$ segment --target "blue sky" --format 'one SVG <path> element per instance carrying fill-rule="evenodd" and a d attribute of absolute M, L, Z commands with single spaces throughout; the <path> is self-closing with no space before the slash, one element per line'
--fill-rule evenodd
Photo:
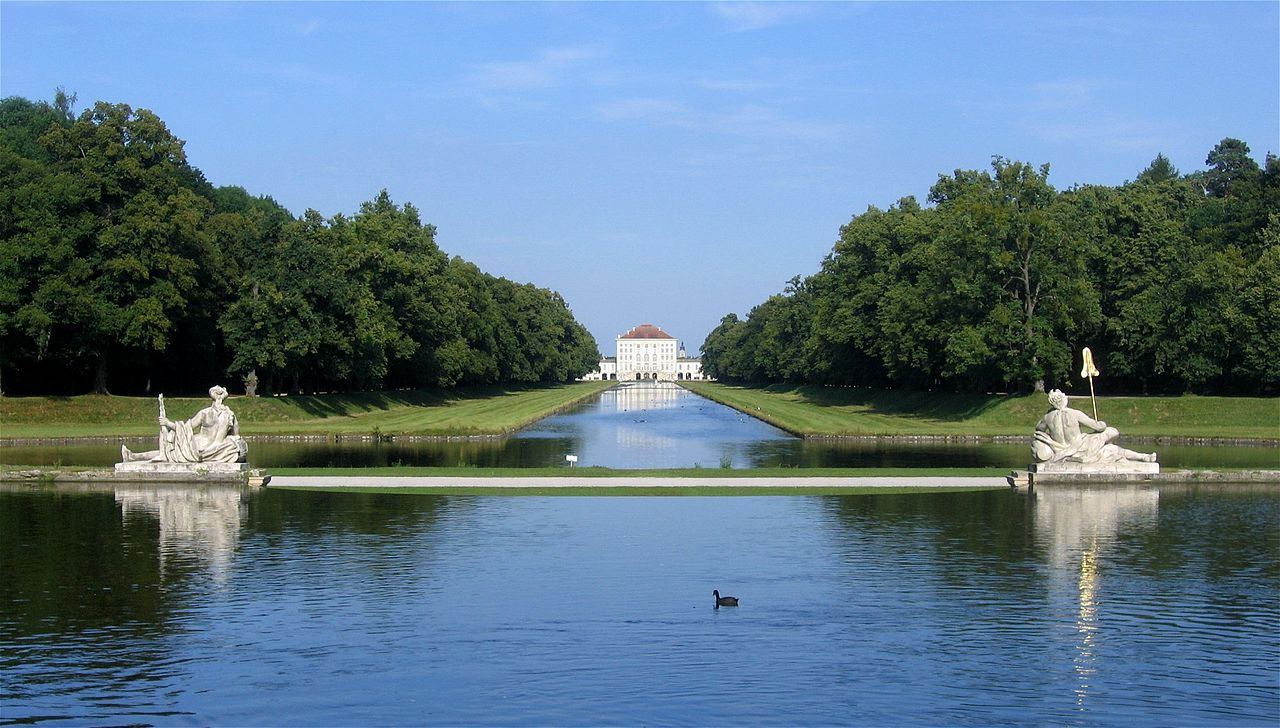
<path fill-rule="evenodd" d="M 851 216 L 911 194 L 922 200 L 940 173 L 987 168 L 993 155 L 1051 166 L 1050 181 L 1060 189 L 1083 183 L 1121 184 L 1163 152 L 1183 173 L 1201 169 L 1208 151 L 1226 135 L 1245 140 L 1258 160 L 1280 149 L 1280 3 L 365 3 L 35 3 L 6 0 L 0 4 L 0 94 L 50 100 L 58 85 L 78 95 L 81 109 L 100 99 L 154 110 L 185 143 L 189 158 L 215 185 L 238 185 L 275 198 L 294 212 L 351 213 L 384 188 L 437 227 L 440 247 L 494 274 L 559 290 L 608 355 L 615 336 L 642 322 L 655 322 L 696 350 L 726 312 L 744 314 L 795 276 L 814 273 Z"/>

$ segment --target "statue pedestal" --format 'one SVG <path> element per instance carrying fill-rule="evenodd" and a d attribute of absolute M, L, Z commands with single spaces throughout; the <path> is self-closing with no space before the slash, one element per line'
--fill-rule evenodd
<path fill-rule="evenodd" d="M 1029 465 L 1027 471 L 1014 471 L 1006 479 L 1013 488 L 1025 488 L 1038 483 L 1115 483 L 1156 480 L 1160 478 L 1160 467 L 1158 462 L 1124 461 L 1107 463 L 1082 463 L 1070 462 L 1036 463 Z"/>
<path fill-rule="evenodd" d="M 1087 463 L 1071 462 L 1052 462 L 1031 464 L 1028 468 L 1028 472 L 1037 474 L 1098 475 L 1153 474 L 1160 472 L 1159 462 L 1123 461 L 1121 462 Z"/>
<path fill-rule="evenodd" d="M 248 462 L 226 463 L 215 462 L 197 463 L 184 463 L 132 461 L 114 464 L 115 480 L 129 479 L 142 481 L 175 482 L 246 481 L 250 474 L 250 466 Z"/>

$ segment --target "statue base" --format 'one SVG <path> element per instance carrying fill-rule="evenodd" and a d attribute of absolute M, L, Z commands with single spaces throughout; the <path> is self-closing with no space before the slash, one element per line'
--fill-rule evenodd
<path fill-rule="evenodd" d="M 1016 488 L 1026 488 L 1038 483 L 1116 483 L 1154 480 L 1160 478 L 1160 466 L 1158 462 L 1124 461 L 1105 463 L 1054 462 L 1050 463 L 1033 463 L 1024 471 L 1013 471 L 1006 479 L 1010 486 Z"/>
<path fill-rule="evenodd" d="M 234 463 L 209 462 L 203 463 L 184 463 L 132 461 L 115 464 L 113 480 L 129 480 L 163 482 L 246 482 L 252 475 L 249 463 L 238 462 Z"/>
<path fill-rule="evenodd" d="M 1156 474 L 1160 472 L 1159 462 L 1128 461 L 1092 463 L 1069 462 L 1061 461 L 1057 462 L 1036 463 L 1029 465 L 1028 472 L 1040 475 L 1119 475 L 1142 474 Z"/>
<path fill-rule="evenodd" d="M 250 468 L 249 464 L 245 462 L 228 463 L 214 462 L 189 463 L 156 462 L 146 461 L 132 461 L 114 464 L 115 472 L 192 473 L 198 474 L 209 473 L 240 473 L 247 472 Z"/>

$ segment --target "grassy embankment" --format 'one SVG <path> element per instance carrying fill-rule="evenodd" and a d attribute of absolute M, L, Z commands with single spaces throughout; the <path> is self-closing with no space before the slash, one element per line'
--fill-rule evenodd
<path fill-rule="evenodd" d="M 278 397 L 230 398 L 226 401 L 238 417 L 243 435 L 424 435 L 428 436 L 495 435 L 514 431 L 611 386 L 603 381 L 521 388 L 469 388 L 450 391 L 414 391 Z M 87 395 L 74 397 L 0 397 L 0 438 L 64 438 L 106 436 L 149 436 L 156 432 L 157 402 L 155 398 Z M 207 398 L 165 398 L 169 419 L 187 418 L 210 403 Z"/>
<path fill-rule="evenodd" d="M 488 435 L 509 433 L 611 386 L 606 382 L 581 383 L 525 388 L 472 388 L 445 392 L 423 391 L 229 399 L 245 435 Z M 684 382 L 688 389 L 767 421 L 795 434 L 818 436 L 958 436 L 1027 435 L 1047 406 L 1043 395 L 997 396 L 780 385 L 760 388 L 701 382 Z M 1098 416 L 1127 435 L 1148 436 L 1280 439 L 1280 398 L 1212 397 L 1185 396 L 1177 397 L 1098 397 Z M 60 438 L 106 436 L 147 436 L 155 433 L 156 402 L 155 398 L 86 395 L 75 397 L 0 397 L 0 438 Z M 186 418 L 208 403 L 207 398 L 165 398 L 170 418 Z M 1088 396 L 1072 398 L 1074 407 L 1093 412 Z"/>
<path fill-rule="evenodd" d="M 681 382 L 689 390 L 752 415 L 795 434 L 810 436 L 967 436 L 1028 435 L 1048 406 L 1044 395 L 999 396 L 786 385 L 748 387 L 706 382 Z M 1238 397 L 1098 397 L 1098 417 L 1129 436 L 1253 439 L 1280 440 L 1280 398 Z M 1087 395 L 1071 397 L 1071 406 L 1092 414 L 1092 403 Z"/>

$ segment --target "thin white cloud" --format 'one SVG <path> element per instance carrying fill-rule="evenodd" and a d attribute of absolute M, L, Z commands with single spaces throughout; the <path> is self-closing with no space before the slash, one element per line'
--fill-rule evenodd
<path fill-rule="evenodd" d="M 685 125 L 689 117 L 688 109 L 679 102 L 670 99 L 639 97 L 618 99 L 595 106 L 596 115 L 607 121 L 627 121 L 632 120 L 655 121 L 665 120 L 669 123 Z"/>
<path fill-rule="evenodd" d="M 1167 130 L 1147 121 L 1091 118 L 1084 120 L 1043 123 L 1035 126 L 1034 131 L 1041 139 L 1053 143 L 1093 147 L 1110 151 L 1137 151 L 1153 149 L 1158 150 L 1166 148 L 1173 143 L 1173 139 Z"/>
<path fill-rule="evenodd" d="M 320 19 L 311 19 L 311 20 L 297 24 L 295 28 L 296 33 L 301 36 L 309 36 L 321 27 L 323 24 Z"/>
<path fill-rule="evenodd" d="M 1097 80 L 1072 78 L 1038 83 L 1031 85 L 1031 98 L 1034 105 L 1043 109 L 1077 108 L 1097 103 L 1097 91 L 1104 85 Z"/>
<path fill-rule="evenodd" d="M 775 26 L 809 14 L 811 6 L 807 4 L 784 2 L 718 2 L 711 5 L 712 9 L 727 25 L 732 32 L 753 31 Z"/>
<path fill-rule="evenodd" d="M 779 87 L 776 82 L 768 81 L 733 79 L 704 79 L 695 82 L 697 86 L 712 91 L 719 91 L 739 93 L 752 93 L 770 90 Z"/>
<path fill-rule="evenodd" d="M 523 60 L 492 62 L 478 65 L 467 78 L 473 86 L 485 92 L 514 92 L 545 89 L 561 85 L 569 74 L 586 63 L 603 55 L 597 48 L 585 46 L 541 50 L 532 58 Z"/>
<path fill-rule="evenodd" d="M 652 97 L 632 97 L 613 100 L 594 107 L 595 114 L 607 122 L 634 122 L 712 132 L 732 136 L 756 139 L 786 139 L 816 142 L 829 142 L 837 140 L 848 132 L 846 126 L 839 123 L 819 122 L 787 117 L 768 107 L 757 105 L 747 105 L 724 111 L 706 112 L 692 109 L 683 103 L 672 99 Z"/>

